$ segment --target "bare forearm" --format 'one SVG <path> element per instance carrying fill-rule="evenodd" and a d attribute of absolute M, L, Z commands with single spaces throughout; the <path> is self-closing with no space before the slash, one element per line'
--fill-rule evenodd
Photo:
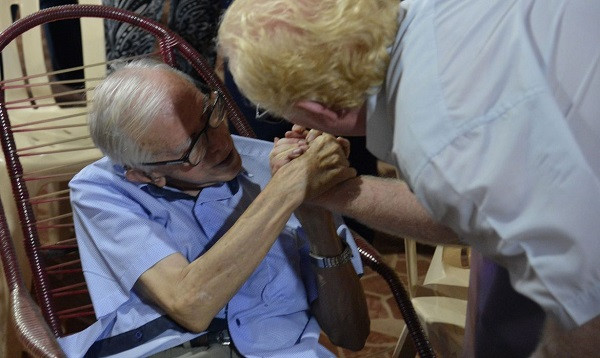
<path fill-rule="evenodd" d="M 281 167 L 274 175 L 266 187 L 216 244 L 200 257 L 190 264 L 181 254 L 174 254 L 160 261 L 142 275 L 138 281 L 138 288 L 163 309 L 180 324 L 193 331 L 203 331 L 218 311 L 229 301 L 264 258 L 294 210 L 307 198 L 315 197 L 339 183 L 356 175 L 355 170 L 348 167 L 348 162 L 333 136 L 320 136 L 302 157 Z"/>
<path fill-rule="evenodd" d="M 314 202 L 333 211 L 356 219 L 377 230 L 401 237 L 410 237 L 426 243 L 433 244 L 458 243 L 458 237 L 452 230 L 434 221 L 419 202 L 405 183 L 400 180 L 367 176 L 361 176 L 344 182 L 335 187 L 319 197 Z"/>
<path fill-rule="evenodd" d="M 350 262 L 337 267 L 329 268 L 320 268 L 314 267 L 318 282 L 318 299 L 313 302 L 311 308 L 323 330 L 334 344 L 348 349 L 357 350 L 362 348 L 370 331 L 370 322 L 364 294 L 359 278 Z M 332 215 L 326 210 L 320 208 L 304 209 L 295 212 L 301 222 L 310 242 L 311 252 L 320 256 L 331 257 L 339 255 L 343 251 L 344 246 L 337 234 Z"/>
<path fill-rule="evenodd" d="M 301 196 L 290 193 L 280 181 L 272 181 L 240 217 L 230 229 L 213 247 L 183 270 L 181 275 L 181 279 L 173 296 L 180 298 L 174 302 L 180 302 L 177 309 L 170 312 L 179 323 L 195 330 L 203 330 L 210 321 L 240 288 L 264 258 L 286 223 L 295 208 L 301 200 Z M 282 200 L 273 200 L 274 196 Z"/>

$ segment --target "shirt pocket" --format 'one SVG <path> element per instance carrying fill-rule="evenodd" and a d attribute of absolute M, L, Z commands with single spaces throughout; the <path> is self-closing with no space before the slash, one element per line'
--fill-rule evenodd
<path fill-rule="evenodd" d="M 304 310 L 308 308 L 306 293 L 306 289 L 302 279 L 300 267 L 301 263 L 300 250 L 302 243 L 294 229 L 286 227 L 272 247 L 262 264 L 264 271 L 268 278 L 261 295 L 264 304 L 270 306 L 276 303 L 286 302 L 286 306 L 295 310 Z"/>

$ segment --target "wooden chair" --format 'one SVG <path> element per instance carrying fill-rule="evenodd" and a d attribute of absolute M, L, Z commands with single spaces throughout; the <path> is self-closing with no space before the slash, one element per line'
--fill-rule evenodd
<path fill-rule="evenodd" d="M 86 83 L 85 89 L 74 94 L 82 97 L 81 103 L 56 104 L 52 80 L 43 67 L 25 67 L 27 72 L 7 72 L 0 83 L 0 138 L 10 185 L 0 193 L 1 198 L 14 197 L 16 221 L 3 211 L 2 217 L 9 219 L 9 228 L 14 240 L 21 242 L 14 233 L 18 232 L 23 241 L 26 255 L 11 255 L 11 249 L 2 252 L 2 259 L 12 265 L 6 274 L 25 269 L 14 264 L 15 259 L 22 261 L 27 258 L 32 275 L 36 301 L 52 335 L 58 337 L 80 330 L 95 319 L 80 266 L 68 199 L 69 193 L 65 184 L 79 169 L 99 156 L 98 150 L 91 146 L 85 124 L 86 108 L 93 86 L 90 82 L 104 77 L 105 63 L 101 61 L 84 67 L 86 73 L 99 66 L 101 74 L 91 76 L 85 75 L 79 82 Z M 36 12 L 9 25 L 0 35 L 0 50 L 3 55 L 14 52 L 27 36 L 40 37 L 39 27 L 45 23 L 70 18 L 81 18 L 84 33 L 83 20 L 104 20 L 125 22 L 142 29 L 156 37 L 157 55 L 167 64 L 175 66 L 175 54 L 181 55 L 201 77 L 208 87 L 220 91 L 225 98 L 229 119 L 241 136 L 256 137 L 224 86 L 201 56 L 180 37 L 158 23 L 128 11 L 95 5 L 66 5 Z M 394 271 L 386 266 L 372 247 L 359 238 L 360 252 L 364 262 L 382 275 L 390 286 L 410 329 L 411 335 L 422 357 L 431 357 L 433 353 L 413 310 L 407 295 Z M 40 108 L 55 107 L 58 113 L 64 108 L 76 108 L 81 122 L 66 126 L 45 124 L 57 118 L 49 116 L 39 117 Z M 13 324 L 23 345 L 34 356 L 50 356 L 36 348 L 42 345 L 30 326 L 16 324 L 14 319 Z M 23 128 L 42 124 L 37 137 L 27 133 L 20 139 Z M 53 131 L 58 131 L 62 139 L 43 145 L 32 141 L 55 136 Z M 19 306 L 26 296 L 9 296 L 13 307 Z M 45 94 L 33 95 L 33 88 L 50 88 Z M 86 144 L 80 147 L 70 143 L 76 138 Z M 96 21 L 96 36 L 103 34 Z M 93 45 L 102 48 L 103 41 L 99 39 Z M 10 242 L 10 235 L 3 235 L 3 241 Z M 10 227 L 10 219 L 21 231 Z M 13 89 L 21 95 L 8 95 Z M 88 150 L 91 154 L 78 157 Z M 14 287 L 14 278 L 8 277 Z M 43 56 L 36 60 L 42 62 Z"/>

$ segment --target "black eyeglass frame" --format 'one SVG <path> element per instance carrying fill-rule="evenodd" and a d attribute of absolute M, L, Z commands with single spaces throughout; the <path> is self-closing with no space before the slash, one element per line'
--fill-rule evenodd
<path fill-rule="evenodd" d="M 226 116 L 224 112 L 225 110 L 225 104 L 223 96 L 218 90 L 211 92 L 216 96 L 214 101 L 210 107 L 206 106 L 201 116 L 202 121 L 206 121 L 206 124 L 203 129 L 194 136 L 189 147 L 180 159 L 140 163 L 144 166 L 155 166 L 189 164 L 191 166 L 196 166 L 203 160 L 204 156 L 199 159 L 197 163 L 192 163 L 189 158 L 194 148 L 202 136 L 211 128 L 218 128 L 225 120 Z M 215 108 L 218 108 L 217 118 L 219 120 L 214 124 L 210 121 Z"/>

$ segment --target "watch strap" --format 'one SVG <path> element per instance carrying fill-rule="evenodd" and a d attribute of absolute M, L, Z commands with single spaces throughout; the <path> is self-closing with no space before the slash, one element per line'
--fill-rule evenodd
<path fill-rule="evenodd" d="M 350 261 L 353 256 L 350 246 L 344 243 L 344 248 L 342 252 L 337 256 L 329 257 L 320 256 L 310 252 L 310 256 L 312 264 L 320 268 L 331 268 L 335 267 L 340 266 Z"/>

